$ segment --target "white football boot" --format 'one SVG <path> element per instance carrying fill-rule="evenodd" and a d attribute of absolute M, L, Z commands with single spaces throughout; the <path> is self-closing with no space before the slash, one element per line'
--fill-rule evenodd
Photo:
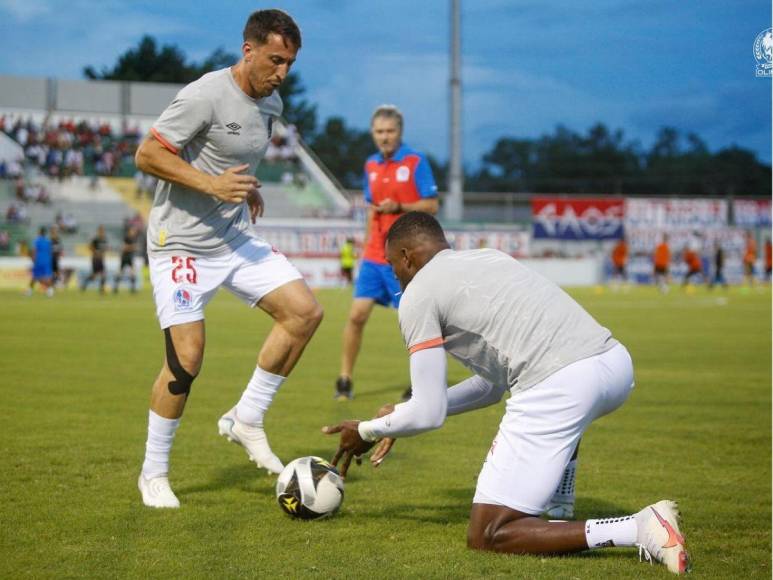
<path fill-rule="evenodd" d="M 257 467 L 266 469 L 270 473 L 279 474 L 284 468 L 283 464 L 272 451 L 262 427 L 248 425 L 238 420 L 234 407 L 220 418 L 218 425 L 219 434 L 225 437 L 230 441 L 238 444 L 245 448 L 250 460 L 256 463 Z"/>
<path fill-rule="evenodd" d="M 565 469 L 561 480 L 543 513 L 550 519 L 555 520 L 570 520 L 574 518 L 575 493 L 575 485 L 577 465 L 577 460 L 575 459 L 570 461 Z"/>
<path fill-rule="evenodd" d="M 138 481 L 138 487 L 141 492 L 144 505 L 156 508 L 180 508 L 180 502 L 171 489 L 167 476 L 160 476 L 147 479 L 144 475 L 140 474 Z"/>
<path fill-rule="evenodd" d="M 690 563 L 689 556 L 685 548 L 685 540 L 679 529 L 679 520 L 680 516 L 677 503 L 669 500 L 662 500 L 643 509 L 635 515 L 637 526 L 637 542 L 641 561 L 648 561 L 652 564 L 653 559 L 667 566 L 670 571 L 677 574 L 683 574 L 690 571 Z"/>

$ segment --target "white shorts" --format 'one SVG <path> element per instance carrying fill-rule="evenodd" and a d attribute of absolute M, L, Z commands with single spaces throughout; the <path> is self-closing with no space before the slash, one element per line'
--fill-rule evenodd
<path fill-rule="evenodd" d="M 538 515 L 542 512 L 558 486 L 564 471 L 583 433 L 592 421 L 617 409 L 627 398 L 633 386 L 633 368 L 630 355 L 623 345 L 618 344 L 607 352 L 573 363 L 528 389 L 514 394 L 507 402 L 506 411 L 479 476 L 473 503 L 500 505 L 528 514 Z"/>
<path fill-rule="evenodd" d="M 213 257 L 195 257 L 176 255 L 149 258 L 150 273 L 158 319 L 162 329 L 177 325 L 204 319 L 204 309 L 222 285 L 250 306 L 255 306 L 266 294 L 287 283 L 303 277 L 284 255 L 262 239 L 252 238 L 231 253 Z"/>

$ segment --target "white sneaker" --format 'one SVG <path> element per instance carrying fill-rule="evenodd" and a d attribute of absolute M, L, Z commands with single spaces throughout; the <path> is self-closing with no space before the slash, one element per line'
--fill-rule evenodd
<path fill-rule="evenodd" d="M 635 515 L 637 526 L 637 543 L 640 553 L 640 559 L 648 561 L 652 564 L 652 559 L 664 564 L 672 573 L 683 574 L 690 571 L 690 563 L 689 556 L 685 548 L 685 540 L 679 529 L 679 520 L 680 516 L 677 503 L 669 500 L 662 500 L 645 508 Z"/>
<path fill-rule="evenodd" d="M 154 477 L 149 479 L 140 474 L 138 481 L 138 487 L 141 492 L 144 505 L 156 508 L 180 508 L 180 502 L 171 489 L 167 476 L 162 476 Z"/>
<path fill-rule="evenodd" d="M 574 518 L 574 502 L 565 502 L 551 501 L 543 513 L 551 519 L 560 520 L 570 520 Z"/>
<path fill-rule="evenodd" d="M 264 468 L 270 473 L 279 474 L 284 468 L 283 464 L 272 451 L 262 427 L 248 425 L 238 420 L 235 414 L 235 408 L 233 408 L 222 416 L 218 422 L 218 428 L 219 434 L 225 437 L 230 441 L 238 444 L 245 448 L 250 460 L 256 463 L 258 468 Z"/>

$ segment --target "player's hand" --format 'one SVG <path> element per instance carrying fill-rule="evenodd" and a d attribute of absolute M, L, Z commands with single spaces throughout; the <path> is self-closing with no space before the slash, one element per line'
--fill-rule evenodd
<path fill-rule="evenodd" d="M 240 203 L 244 201 L 250 192 L 259 187 L 259 183 L 256 177 L 252 175 L 242 173 L 249 168 L 248 163 L 234 167 L 228 168 L 220 175 L 211 177 L 210 190 L 211 194 L 221 201 L 232 203 Z"/>
<path fill-rule="evenodd" d="M 395 443 L 395 439 L 390 437 L 384 437 L 377 442 L 373 452 L 370 457 L 370 462 L 374 468 L 380 465 Z M 376 415 L 376 419 L 392 413 L 395 408 L 395 404 L 384 404 L 379 410 Z"/>
<path fill-rule="evenodd" d="M 353 458 L 360 456 L 368 451 L 373 447 L 374 443 L 365 441 L 360 436 L 358 429 L 359 421 L 353 420 L 349 420 L 333 426 L 326 426 L 322 428 L 322 432 L 329 435 L 331 434 L 340 433 L 339 447 L 330 463 L 338 468 L 338 463 L 343 459 L 339 472 L 342 477 L 346 477 L 347 472 Z"/>
<path fill-rule="evenodd" d="M 389 198 L 388 198 L 375 205 L 374 206 L 374 210 L 379 213 L 390 214 L 399 213 L 401 209 L 400 203 Z"/>
<path fill-rule="evenodd" d="M 246 199 L 250 210 L 250 218 L 252 223 L 255 224 L 258 217 L 262 217 L 264 212 L 264 201 L 259 191 L 260 182 L 257 187 L 249 192 Z"/>

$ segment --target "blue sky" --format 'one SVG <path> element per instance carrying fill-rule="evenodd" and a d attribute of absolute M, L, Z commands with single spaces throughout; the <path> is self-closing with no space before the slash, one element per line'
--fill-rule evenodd
<path fill-rule="evenodd" d="M 753 150 L 765 163 L 771 160 L 771 80 L 754 77 L 753 41 L 758 33 L 772 25 L 770 0 L 463 0 L 464 155 L 467 166 L 476 166 L 481 156 L 501 136 L 534 137 L 551 131 L 559 122 L 581 132 L 599 120 L 648 146 L 660 126 L 669 125 L 701 135 L 713 150 L 734 144 Z M 406 115 L 406 142 L 446 160 L 448 153 L 449 0 L 321 0 L 276 1 L 264 7 L 281 7 L 297 18 L 305 41 L 296 66 L 322 118 L 340 114 L 353 126 L 366 128 L 371 111 L 382 102 L 400 105 Z M 245 17 L 260 4 L 238 0 L 216 2 L 85 0 L 0 0 L 0 74 L 79 78 L 84 65 L 109 66 L 145 33 L 181 47 L 188 56 L 199 61 L 219 46 L 238 53 Z"/>

